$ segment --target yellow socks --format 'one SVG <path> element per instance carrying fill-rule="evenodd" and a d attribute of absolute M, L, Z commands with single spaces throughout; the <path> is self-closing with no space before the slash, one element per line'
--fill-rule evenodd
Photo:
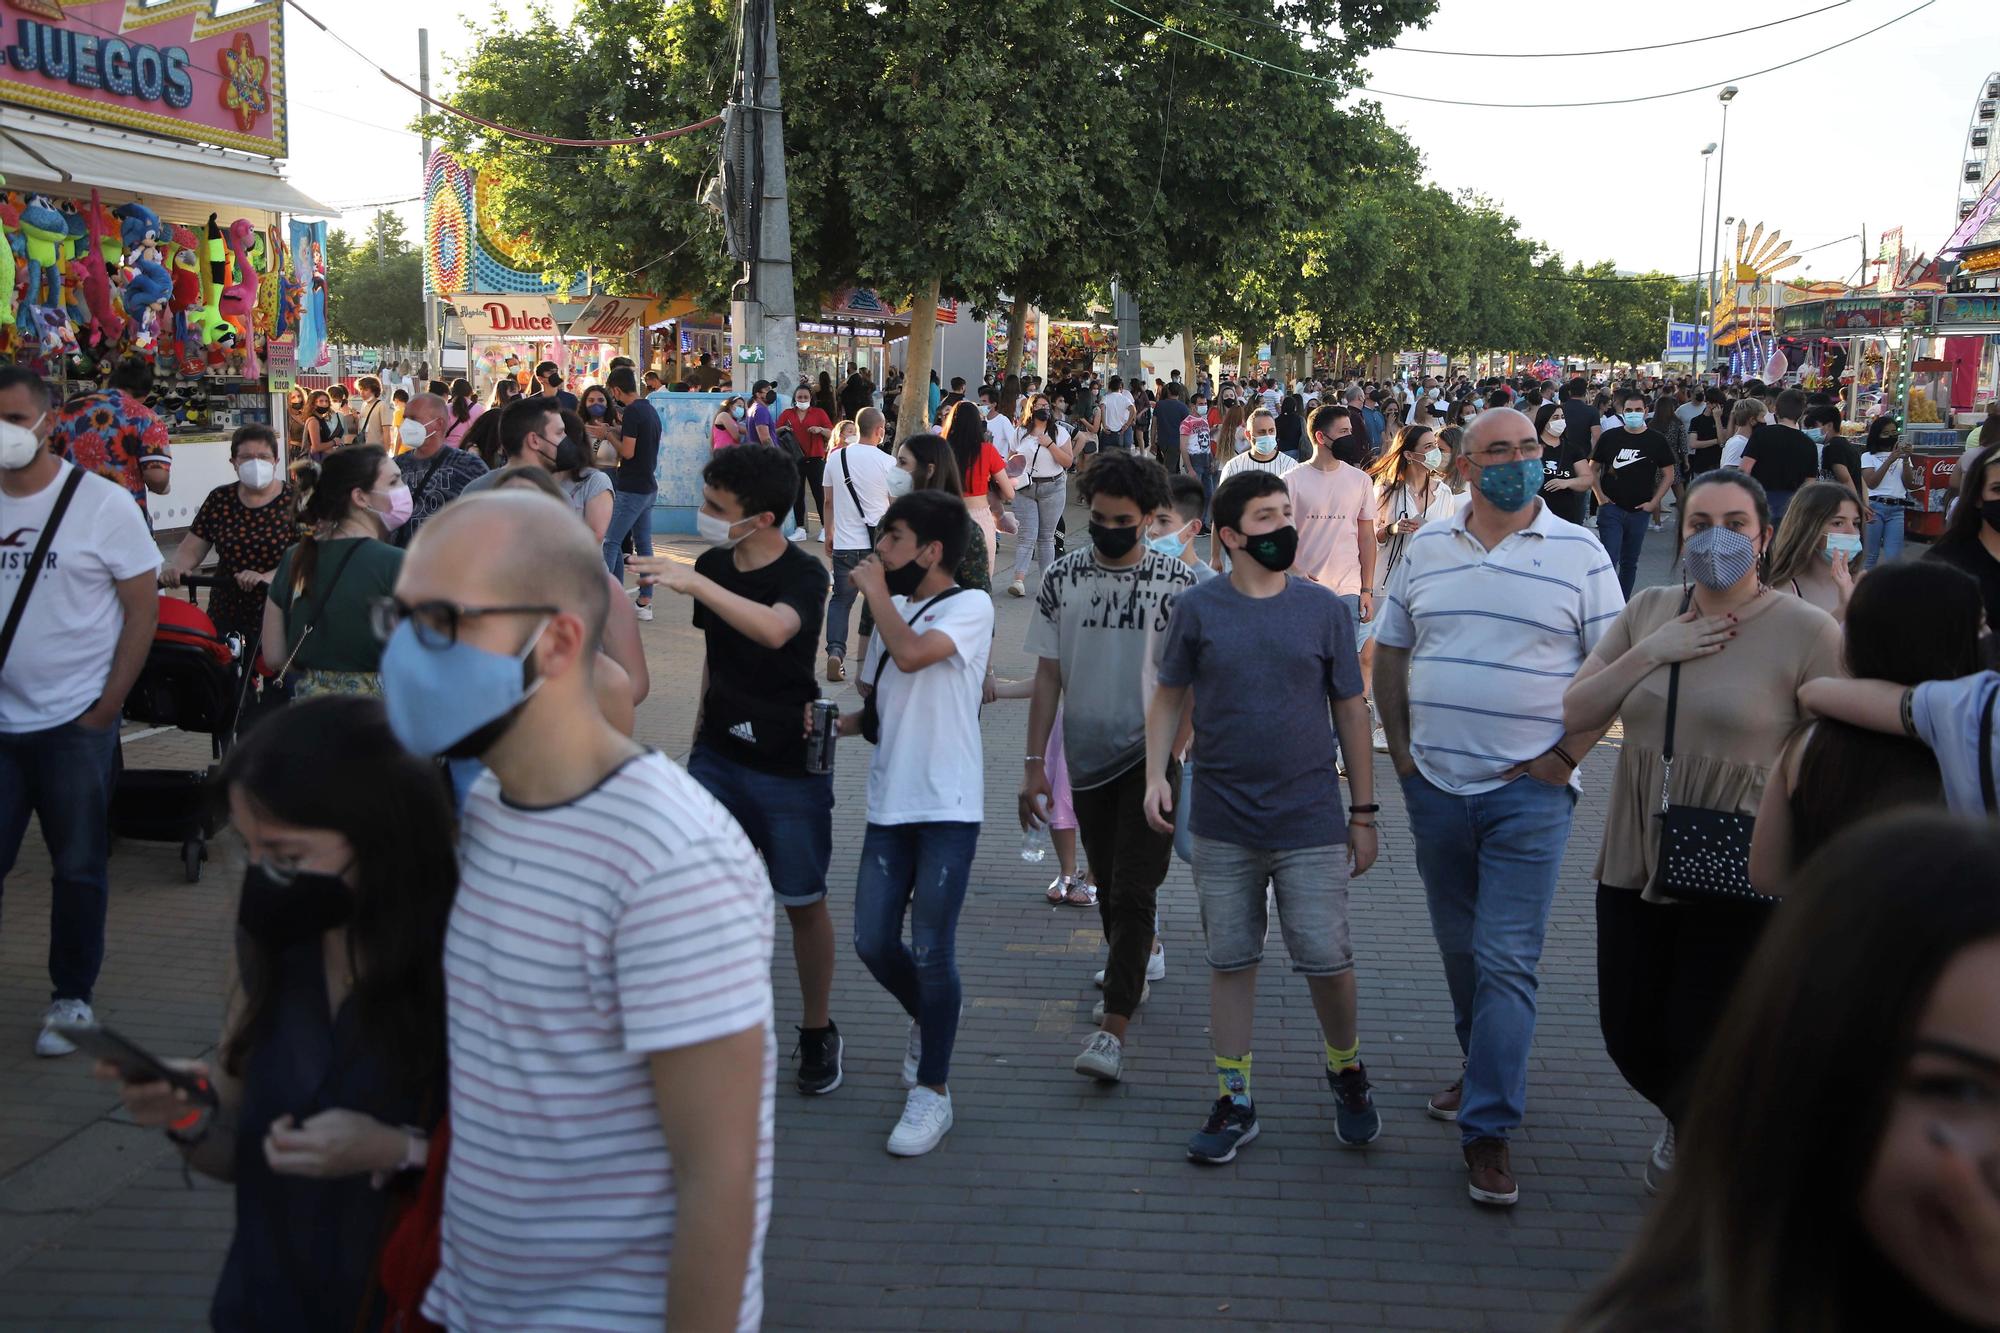
<path fill-rule="evenodd" d="M 1241 1059 L 1232 1059 L 1216 1055 L 1214 1060 L 1217 1074 L 1219 1095 L 1230 1098 L 1242 1106 L 1251 1104 L 1250 1085 L 1251 1055 L 1246 1053 Z"/>
<path fill-rule="evenodd" d="M 1331 1072 L 1339 1072 L 1359 1065 L 1358 1055 L 1359 1045 L 1358 1037 L 1354 1045 L 1343 1050 L 1335 1048 L 1329 1043 L 1324 1045 L 1327 1068 Z"/>

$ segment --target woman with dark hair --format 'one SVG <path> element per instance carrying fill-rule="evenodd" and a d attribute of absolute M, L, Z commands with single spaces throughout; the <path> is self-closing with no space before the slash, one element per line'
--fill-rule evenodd
<path fill-rule="evenodd" d="M 484 413 L 485 408 L 476 401 L 469 379 L 459 378 L 452 381 L 449 393 L 449 405 L 446 420 L 445 442 L 448 446 L 461 447 L 473 422 Z"/>
<path fill-rule="evenodd" d="M 1687 421 L 1688 441 L 1688 463 L 1690 479 L 1721 466 L 1721 435 L 1726 413 L 1726 398 L 1719 389 L 1710 389 L 1705 392 L 1699 411 Z"/>
<path fill-rule="evenodd" d="M 1542 448 L 1545 479 L 1541 488 L 1543 502 L 1556 517 L 1581 525 L 1587 522 L 1589 498 L 1595 482 L 1596 470 L 1587 438 L 1565 446 L 1564 435 L 1567 422 L 1560 404 L 1548 403 L 1536 409 L 1533 419 L 1537 438 Z"/>
<path fill-rule="evenodd" d="M 305 501 L 302 516 L 310 530 L 278 562 L 263 613 L 262 650 L 268 670 L 283 677 L 290 668 L 295 697 L 302 699 L 321 694 L 378 694 L 381 644 L 372 630 L 370 609 L 376 600 L 392 593 L 404 554 L 386 539 L 409 518 L 413 503 L 401 472 L 379 446 L 352 446 L 330 452 L 321 462 L 318 477 Z"/>
<path fill-rule="evenodd" d="M 603 542 L 612 519 L 614 486 L 610 474 L 595 465 L 596 441 L 589 431 L 589 422 L 576 413 L 562 412 L 565 435 L 559 446 L 550 472 L 562 495 L 590 529 L 599 543 Z M 590 390 L 586 388 L 584 405 L 587 409 Z"/>
<path fill-rule="evenodd" d="M 307 413 L 301 437 L 305 453 L 317 459 L 338 443 L 340 433 L 339 424 L 335 418 L 331 397 L 325 390 L 313 390 L 307 396 Z"/>
<path fill-rule="evenodd" d="M 832 422 L 841 419 L 840 410 L 830 373 L 823 370 L 818 373 L 815 390 L 812 395 L 812 405 L 819 408 Z"/>
<path fill-rule="evenodd" d="M 384 1185 L 412 1186 L 428 1161 L 428 1132 L 445 1117 L 443 942 L 457 880 L 447 791 L 433 763 L 408 754 L 394 739 L 379 700 L 348 697 L 316 699 L 273 713 L 230 754 L 221 771 L 233 822 L 246 845 L 249 861 L 238 900 L 235 972 L 215 1062 L 177 1061 L 176 1066 L 210 1080 L 217 1105 L 204 1109 L 160 1081 L 119 1085 L 125 1109 L 139 1125 L 163 1128 L 193 1169 L 234 1185 L 235 1230 L 209 1314 L 214 1329 L 336 1332 L 382 1326 L 382 1312 L 367 1307 L 375 1263 L 399 1196 Z M 116 1081 L 117 1069 L 100 1063 L 98 1077 Z"/>
<path fill-rule="evenodd" d="M 474 422 L 461 439 L 461 448 L 486 462 L 489 472 L 504 465 L 501 448 L 501 426 L 505 411 L 488 409 Z"/>
<path fill-rule="evenodd" d="M 1760 893 L 1783 895 L 1789 873 L 1856 819 L 1908 804 L 1943 805 L 1943 786 L 1937 759 L 1921 740 L 1905 735 L 1884 734 L 1823 717 L 1811 722 L 1788 744 L 1767 785 L 1754 830 L 1750 866 L 1751 879 Z M 1842 660 L 1850 678 L 1887 680 L 1908 688 L 1930 680 L 1957 680 L 1979 670 L 1981 614 L 1977 584 L 1960 571 L 1942 564 L 1918 561 L 1889 566 L 1856 585 L 1845 623 Z"/>
<path fill-rule="evenodd" d="M 230 442 L 230 459 L 238 480 L 214 488 L 203 502 L 171 560 L 160 570 L 160 584 L 170 588 L 179 586 L 183 576 L 193 573 L 212 550 L 217 557 L 215 576 L 225 582 L 211 590 L 208 611 L 220 634 L 239 634 L 254 647 L 262 624 L 263 587 L 269 584 L 285 551 L 299 539 L 295 492 L 278 462 L 276 438 L 270 427 L 256 423 L 237 428 Z"/>
<path fill-rule="evenodd" d="M 1673 455 L 1675 472 L 1671 489 L 1677 509 L 1683 501 L 1686 481 L 1689 475 L 1688 427 L 1678 414 L 1680 403 L 1676 394 L 1670 390 L 1658 394 L 1647 428 L 1665 438 Z M 1655 512 L 1649 527 L 1656 531 L 1663 529 L 1666 520 L 1664 513 Z"/>
<path fill-rule="evenodd" d="M 2000 442 L 1986 445 L 1959 465 L 1959 493 L 1948 520 L 1947 530 L 1927 554 L 1926 558 L 1942 560 L 1971 573 L 1981 586 L 1987 624 L 2000 634 Z"/>
<path fill-rule="evenodd" d="M 962 399 L 947 410 L 943 435 L 948 442 L 964 485 L 961 494 L 974 523 L 981 531 L 981 544 L 986 565 L 989 572 L 997 556 L 997 522 L 987 502 L 988 487 L 997 489 L 1003 502 L 1010 505 L 1016 492 L 1011 478 L 1007 475 L 1005 460 L 987 437 L 987 428 L 977 404 Z"/>
<path fill-rule="evenodd" d="M 1843 621 L 1857 582 L 1854 566 L 1860 557 L 1862 517 L 1853 492 L 1835 481 L 1811 481 L 1797 491 L 1780 524 L 1771 548 L 1767 581 L 1772 588 L 1794 594 Z"/>
<path fill-rule="evenodd" d="M 711 418 L 711 451 L 735 446 L 744 443 L 748 437 L 745 422 L 747 408 L 741 395 L 730 395 L 718 404 Z"/>
<path fill-rule="evenodd" d="M 604 385 L 592 384 L 582 390 L 575 415 L 581 419 L 582 432 L 589 446 L 587 455 L 593 462 L 597 459 L 600 446 L 608 445 L 615 451 L 620 436 L 621 410 Z M 571 414 L 565 414 L 566 424 Z"/>
<path fill-rule="evenodd" d="M 1277 450 L 1303 462 L 1310 452 L 1305 440 L 1305 416 L 1302 396 L 1295 391 L 1282 396 L 1276 421 Z"/>
<path fill-rule="evenodd" d="M 1870 516 L 1864 530 L 1864 565 L 1872 570 L 1880 560 L 1896 561 L 1903 553 L 1907 513 L 1913 506 L 1909 493 L 1920 485 L 1920 477 L 1907 446 L 1903 444 L 1896 418 L 1886 414 L 1874 418 L 1868 426 L 1861 462 L 1863 483 L 1869 493 Z"/>
<path fill-rule="evenodd" d="M 1908 812 L 1869 820 L 1832 841 L 1799 871 L 1702 1064 L 1675 1180 L 1619 1265 L 1567 1324 L 1570 1333 L 1763 1333 L 1773 1330 L 1867 1333 L 1891 1329 L 1994 1328 L 2000 1313 L 2000 977 L 2000 897 L 1991 887 L 2000 856 L 2000 825 L 1933 813 Z"/>
<path fill-rule="evenodd" d="M 964 498 L 964 490 L 954 450 L 941 435 L 926 434 L 907 438 L 897 445 L 895 455 L 897 470 L 912 479 L 906 483 L 898 480 L 896 472 L 889 475 L 889 493 L 892 500 L 914 491 L 936 490 Z M 959 587 L 992 593 L 991 566 L 984 540 L 968 540 L 966 551 L 954 570 L 954 580 Z M 968 524 L 983 533 L 976 520 L 968 513 Z"/>
<path fill-rule="evenodd" d="M 522 395 L 518 381 L 511 375 L 506 375 L 494 381 L 487 405 L 488 409 L 503 409 Z"/>
<path fill-rule="evenodd" d="M 1624 728 L 1596 871 L 1600 1019 L 1608 1053 L 1630 1086 L 1662 1111 L 1668 1122 L 1647 1163 L 1647 1187 L 1656 1189 L 1672 1169 L 1674 1132 L 1685 1114 L 1688 1085 L 1770 909 L 1759 904 L 1671 899 L 1654 885 L 1662 854 L 1659 813 L 1663 798 L 1684 806 L 1754 817 L 1785 742 L 1804 719 L 1796 695 L 1803 681 L 1840 672 L 1840 630 L 1829 615 L 1799 598 L 1773 592 L 1760 577 L 1760 562 L 1774 536 L 1767 497 L 1754 478 L 1725 469 L 1696 480 L 1685 497 L 1679 531 L 1687 587 L 1657 586 L 1636 592 L 1565 692 L 1563 723 L 1568 732 L 1598 734 L 1622 717 Z M 1669 694 L 1674 695 L 1670 766 L 1667 760 Z"/>

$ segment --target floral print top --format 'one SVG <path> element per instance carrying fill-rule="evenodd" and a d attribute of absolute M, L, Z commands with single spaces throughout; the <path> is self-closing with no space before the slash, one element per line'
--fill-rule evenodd
<path fill-rule="evenodd" d="M 139 400 L 120 389 L 108 389 L 70 399 L 63 407 L 49 439 L 68 461 L 123 486 L 145 511 L 147 494 L 142 468 L 152 464 L 171 465 L 166 424 Z"/>

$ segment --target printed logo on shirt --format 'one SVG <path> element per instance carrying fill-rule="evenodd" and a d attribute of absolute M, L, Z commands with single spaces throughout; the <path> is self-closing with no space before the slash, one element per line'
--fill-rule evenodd
<path fill-rule="evenodd" d="M 730 728 L 728 734 L 746 743 L 753 744 L 757 741 L 754 729 L 749 721 L 745 720 L 736 724 Z"/>
<path fill-rule="evenodd" d="M 1613 463 L 1613 468 L 1622 468 L 1634 463 L 1643 462 L 1643 451 L 1636 448 L 1630 449 L 1620 449 L 1615 456 Z"/>

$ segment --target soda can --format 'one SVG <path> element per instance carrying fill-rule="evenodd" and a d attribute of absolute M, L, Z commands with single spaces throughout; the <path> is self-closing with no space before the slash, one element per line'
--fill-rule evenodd
<path fill-rule="evenodd" d="M 840 714 L 839 705 L 834 701 L 822 698 L 814 700 L 811 705 L 811 727 L 807 736 L 805 768 L 808 773 L 818 775 L 831 774 L 834 767 L 834 750 Z"/>

